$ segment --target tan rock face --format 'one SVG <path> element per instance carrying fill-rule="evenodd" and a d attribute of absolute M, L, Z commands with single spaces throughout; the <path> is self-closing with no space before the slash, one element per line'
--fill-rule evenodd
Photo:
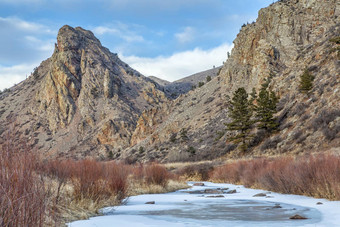
<path fill-rule="evenodd" d="M 132 133 L 135 129 L 139 115 L 147 108 L 151 108 L 167 100 L 163 93 L 149 80 L 120 60 L 117 56 L 101 45 L 100 41 L 91 32 L 78 27 L 63 26 L 58 33 L 57 42 L 53 55 L 48 61 L 37 68 L 35 78 L 32 77 L 21 86 L 28 87 L 34 82 L 31 91 L 34 97 L 28 105 L 35 121 L 44 122 L 44 130 L 31 133 L 39 137 L 52 137 L 46 141 L 41 141 L 36 144 L 42 150 L 51 152 L 55 155 L 70 156 L 81 156 L 88 155 L 95 156 L 102 155 L 102 150 L 109 150 L 115 148 L 123 149 L 129 146 Z M 21 106 L 24 110 L 26 107 Z"/>
<path fill-rule="evenodd" d="M 139 118 L 137 122 L 137 125 L 135 130 L 133 133 L 131 140 L 131 146 L 133 146 L 142 141 L 149 135 L 151 135 L 155 130 L 158 125 L 164 121 L 164 119 L 168 114 L 167 109 L 168 111 L 168 104 L 167 106 L 166 104 L 161 107 L 157 107 L 147 110 L 144 111 Z"/>

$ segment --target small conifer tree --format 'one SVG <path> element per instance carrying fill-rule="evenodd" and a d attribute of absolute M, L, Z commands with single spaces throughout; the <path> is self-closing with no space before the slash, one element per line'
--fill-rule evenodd
<path fill-rule="evenodd" d="M 261 129 L 263 129 L 270 133 L 271 132 L 277 129 L 278 125 L 277 120 L 274 116 L 274 115 L 277 111 L 276 107 L 279 100 L 279 97 L 275 95 L 275 93 L 268 88 L 270 82 L 270 78 L 266 80 L 266 81 L 262 86 L 257 98 L 256 99 L 256 104 L 255 109 L 256 113 L 255 115 L 256 119 L 259 123 L 257 127 Z"/>
<path fill-rule="evenodd" d="M 313 84 L 314 76 L 310 73 L 308 69 L 305 69 L 304 73 L 300 76 L 300 83 L 299 87 L 300 91 L 304 93 L 307 93 L 313 88 Z"/>
<path fill-rule="evenodd" d="M 245 152 L 248 147 L 248 142 L 252 136 L 250 134 L 251 129 L 254 123 L 252 119 L 253 114 L 253 110 L 251 102 L 248 98 L 248 94 L 244 88 L 240 88 L 235 91 L 232 98 L 229 102 L 229 117 L 231 118 L 231 122 L 226 124 L 228 131 L 237 131 L 236 135 L 229 137 L 229 139 L 237 144 L 241 143 L 240 147 L 239 147 L 241 151 Z"/>

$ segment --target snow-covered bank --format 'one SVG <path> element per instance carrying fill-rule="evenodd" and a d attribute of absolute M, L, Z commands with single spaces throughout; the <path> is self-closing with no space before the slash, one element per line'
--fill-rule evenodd
<path fill-rule="evenodd" d="M 176 192 L 164 194 L 141 195 L 130 197 L 126 205 L 113 208 L 107 208 L 103 209 L 104 216 L 96 217 L 90 219 L 73 222 L 69 224 L 70 227 L 115 226 L 222 226 L 340 226 L 340 202 L 294 195 L 286 195 L 275 193 L 269 193 L 265 191 L 245 188 L 244 187 L 230 184 L 217 184 L 208 182 L 204 182 L 205 186 L 194 186 L 190 189 L 180 190 Z M 304 220 L 292 220 L 288 218 L 296 214 L 309 218 Z M 202 193 L 207 189 L 215 189 L 217 188 L 225 189 L 221 195 L 219 191 L 211 191 L 207 193 Z M 267 196 L 261 197 L 252 197 L 259 193 L 267 193 Z M 226 194 L 235 188 L 238 193 Z M 155 204 L 144 204 L 151 201 L 155 201 Z"/>

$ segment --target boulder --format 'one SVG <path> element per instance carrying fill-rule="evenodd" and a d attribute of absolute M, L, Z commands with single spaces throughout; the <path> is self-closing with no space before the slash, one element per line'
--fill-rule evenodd
<path fill-rule="evenodd" d="M 253 195 L 253 197 L 266 197 L 266 194 L 264 193 L 260 193 Z"/>
<path fill-rule="evenodd" d="M 144 204 L 155 204 L 155 201 L 149 201 Z"/>
<path fill-rule="evenodd" d="M 237 193 L 236 189 L 232 189 L 234 190 L 230 190 L 225 193 L 227 194 L 232 194 Z"/>
<path fill-rule="evenodd" d="M 224 193 L 220 190 L 214 189 L 206 189 L 205 188 L 204 193 L 209 194 L 221 194 Z"/>
<path fill-rule="evenodd" d="M 305 217 L 297 214 L 292 216 L 288 219 L 298 220 L 307 219 L 306 217 Z"/>

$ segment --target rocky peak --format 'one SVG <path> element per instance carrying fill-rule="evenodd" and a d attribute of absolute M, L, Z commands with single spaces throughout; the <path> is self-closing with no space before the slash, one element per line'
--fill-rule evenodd
<path fill-rule="evenodd" d="M 40 110 L 45 111 L 50 115 L 49 120 L 51 129 L 55 132 L 59 127 L 63 128 L 70 123 L 76 111 L 77 107 L 83 109 L 83 113 L 87 112 L 88 104 L 92 102 L 91 99 L 105 93 L 107 98 L 113 97 L 113 89 L 118 95 L 121 82 L 119 76 L 126 67 L 122 67 L 123 63 L 113 54 L 103 47 L 98 39 L 90 32 L 79 27 L 75 28 L 65 25 L 58 32 L 56 48 L 51 58 L 50 68 L 47 73 L 42 82 L 42 86 L 36 97 L 40 105 Z"/>
<path fill-rule="evenodd" d="M 36 69 L 34 78 L 28 78 L 35 83 L 31 94 L 36 98 L 30 102 L 29 107 L 36 121 L 43 122 L 45 130 L 38 134 L 52 137 L 50 142 L 41 141 L 38 145 L 43 149 L 61 149 L 66 151 L 75 150 L 71 155 L 80 150 L 74 148 L 83 144 L 83 150 L 97 148 L 92 153 L 107 149 L 112 146 L 122 150 L 129 145 L 132 134 L 136 126 L 139 115 L 146 109 L 154 107 L 167 100 L 163 92 L 149 79 L 145 77 L 122 61 L 117 56 L 101 45 L 100 41 L 91 32 L 79 27 L 73 28 L 66 25 L 59 30 L 55 50 L 52 56 Z"/>
<path fill-rule="evenodd" d="M 65 25 L 59 30 L 57 38 L 58 47 L 58 51 L 64 51 L 73 50 L 78 51 L 85 48 L 89 43 L 94 44 L 101 46 L 101 45 L 100 41 L 96 38 L 92 32 L 84 29 L 80 27 L 73 28 L 67 25 Z"/>

